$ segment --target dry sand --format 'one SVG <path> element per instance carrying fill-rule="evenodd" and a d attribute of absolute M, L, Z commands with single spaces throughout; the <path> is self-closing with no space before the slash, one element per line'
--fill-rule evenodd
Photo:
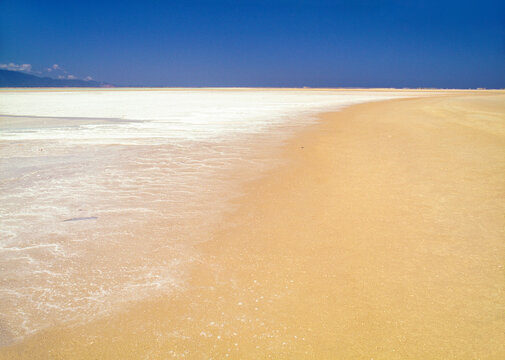
<path fill-rule="evenodd" d="M 198 245 L 203 261 L 195 266 L 188 288 L 169 298 L 160 298 L 134 305 L 127 311 L 85 325 L 47 330 L 16 345 L 1 349 L 0 358 L 7 359 L 226 359 L 495 359 L 505 359 L 505 94 L 501 92 L 442 92 L 435 97 L 397 100 L 353 106 L 343 111 L 322 116 L 321 122 L 293 139 L 283 150 L 286 163 L 260 180 L 247 185 L 246 194 L 235 203 L 237 208 L 209 242 Z"/>

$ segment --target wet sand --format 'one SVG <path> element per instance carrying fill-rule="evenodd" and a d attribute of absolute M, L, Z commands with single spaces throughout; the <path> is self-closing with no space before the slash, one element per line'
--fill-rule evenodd
<path fill-rule="evenodd" d="M 234 210 L 214 233 L 212 240 L 195 245 L 200 261 L 193 264 L 187 286 L 180 292 L 134 304 L 127 310 L 88 324 L 47 329 L 20 343 L 0 350 L 0 359 L 137 359 L 141 358 L 238 359 L 336 359 L 500 359 L 505 357 L 505 178 L 505 94 L 501 92 L 441 92 L 439 96 L 417 99 L 405 99 L 357 105 L 336 113 L 323 115 L 320 122 L 290 141 L 282 151 L 285 162 L 262 178 L 246 185 L 245 194 L 235 201 Z"/>

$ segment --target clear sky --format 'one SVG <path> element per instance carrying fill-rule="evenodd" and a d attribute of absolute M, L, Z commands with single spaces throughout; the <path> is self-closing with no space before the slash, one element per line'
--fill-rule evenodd
<path fill-rule="evenodd" d="M 43 75 L 87 77 L 120 85 L 165 86 L 247 86 L 378 87 L 505 88 L 505 1 L 483 0 L 424 0 L 331 1 L 305 0 L 255 0 L 109 1 L 0 0 L 0 62 L 3 66 Z"/>

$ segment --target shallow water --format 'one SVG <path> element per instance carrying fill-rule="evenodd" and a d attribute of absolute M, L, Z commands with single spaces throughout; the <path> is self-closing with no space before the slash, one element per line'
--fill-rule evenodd
<path fill-rule="evenodd" d="M 230 201 L 240 194 L 240 182 L 254 178 L 276 163 L 273 150 L 294 131 L 313 122 L 315 113 L 337 109 L 350 104 L 406 96 L 406 93 L 273 90 L 108 90 L 5 90 L 0 92 L 0 269 L 0 335 L 5 343 L 49 326 L 70 321 L 88 321 L 132 301 L 185 288 L 186 268 L 200 258 L 191 245 L 207 240 L 211 229 L 227 211 L 231 211 Z"/>

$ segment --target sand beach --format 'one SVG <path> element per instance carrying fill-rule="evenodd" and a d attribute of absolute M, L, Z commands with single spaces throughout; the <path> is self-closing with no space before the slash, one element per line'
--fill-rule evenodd
<path fill-rule="evenodd" d="M 154 214 L 135 224 L 104 207 L 99 215 L 86 209 L 77 215 L 89 220 L 64 223 L 75 227 L 70 231 L 83 236 L 114 223 L 115 235 L 147 242 L 145 247 L 127 246 L 122 254 L 129 261 L 119 264 L 103 258 L 102 268 L 122 266 L 142 269 L 143 263 L 154 262 L 152 278 L 170 277 L 170 292 L 153 292 L 140 299 L 132 298 L 115 311 L 108 311 L 86 321 L 76 316 L 71 322 L 58 322 L 12 343 L 9 327 L 0 323 L 5 345 L 0 348 L 0 359 L 412 359 L 502 359 L 505 352 L 505 91 L 448 91 L 409 92 L 415 95 L 358 104 L 317 115 L 317 120 L 295 128 L 281 123 L 276 131 L 289 130 L 289 135 L 276 145 L 248 134 L 251 147 L 235 147 L 234 165 L 218 173 L 209 172 L 205 185 L 216 192 L 196 199 L 211 205 L 233 184 L 233 193 L 218 216 L 202 226 L 202 217 L 169 218 L 178 205 L 162 201 L 162 178 L 171 174 L 157 159 L 171 165 L 163 150 L 171 144 L 151 146 L 139 142 L 125 173 L 162 174 L 157 181 L 138 178 L 127 185 L 157 203 Z M 165 236 L 175 228 L 182 236 L 192 229 L 207 234 L 183 248 L 176 245 L 159 248 Z M 217 143 L 209 144 L 198 156 L 213 153 L 212 162 L 228 161 L 217 155 L 229 151 Z M 174 254 L 193 257 L 181 271 L 169 258 Z M 102 243 L 96 251 L 114 253 L 118 248 L 113 243 Z M 88 281 L 102 279 L 86 273 L 87 262 L 81 262 L 78 269 Z M 137 209 L 130 192 L 123 200 L 129 209 Z M 66 157 L 62 148 L 54 147 L 57 156 Z M 109 155 L 118 149 L 105 143 Z M 131 235 L 120 233 L 123 225 Z M 255 159 L 244 164 L 240 159 Z M 121 142 L 113 146 L 130 146 Z"/>

